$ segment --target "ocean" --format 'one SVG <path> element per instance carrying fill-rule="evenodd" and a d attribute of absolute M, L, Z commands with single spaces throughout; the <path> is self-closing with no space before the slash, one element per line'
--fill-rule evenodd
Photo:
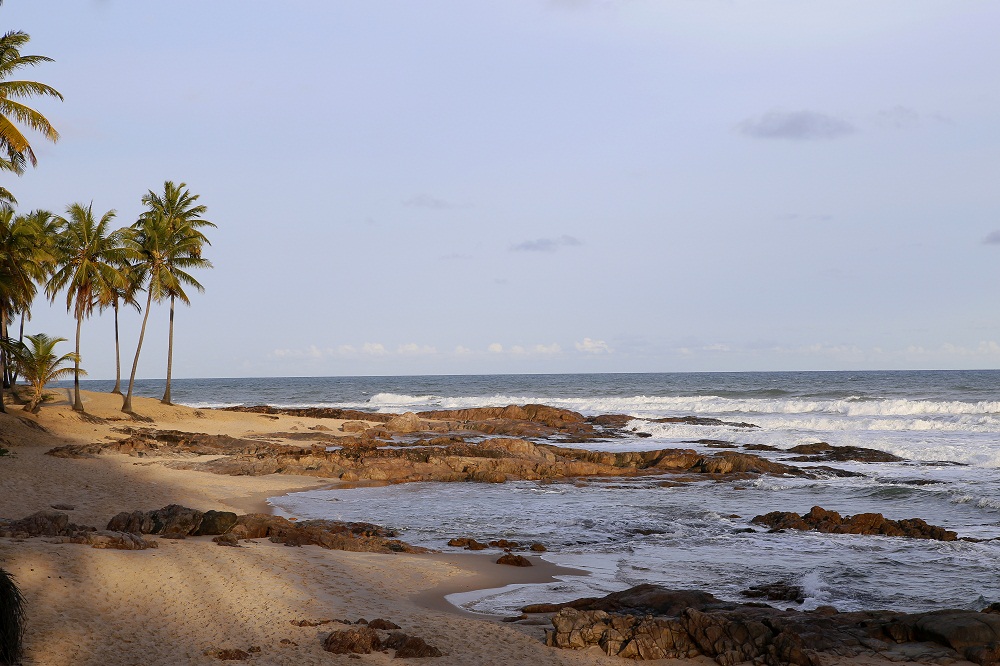
<path fill-rule="evenodd" d="M 175 380 L 172 389 L 175 402 L 203 408 L 260 404 L 288 407 L 325 406 L 392 412 L 541 403 L 590 414 L 625 413 L 634 417 L 628 428 L 651 434 L 588 444 L 592 448 L 614 451 L 679 447 L 701 449 L 688 440 L 709 439 L 786 448 L 819 441 L 888 451 L 907 460 L 893 463 L 831 463 L 862 476 L 808 479 L 764 476 L 752 481 L 700 482 L 662 488 L 655 479 L 594 479 L 565 483 L 513 482 L 498 485 L 427 483 L 297 493 L 269 500 L 281 515 L 374 522 L 399 529 L 403 540 L 441 550 L 455 536 L 545 543 L 545 560 L 589 571 L 588 576 L 566 576 L 551 584 L 507 588 L 454 597 L 453 602 L 482 613 L 509 614 L 524 604 L 599 595 L 649 581 L 674 588 L 703 589 L 733 601 L 749 586 L 783 581 L 804 588 L 803 610 L 829 604 L 843 610 L 885 608 L 914 611 L 948 608 L 979 609 L 1000 598 L 1000 541 L 948 542 L 873 536 L 786 532 L 773 534 L 749 524 L 753 516 L 777 510 L 804 513 L 816 504 L 846 514 L 877 511 L 892 519 L 917 517 L 975 539 L 1000 538 L 1000 371 L 894 371 L 890 372 L 776 372 L 211 379 Z M 757 424 L 757 429 L 653 423 L 648 419 L 690 415 Z M 140 381 L 137 394 L 159 397 L 163 381 Z M 110 390 L 111 382 L 83 381 L 85 389 Z"/>

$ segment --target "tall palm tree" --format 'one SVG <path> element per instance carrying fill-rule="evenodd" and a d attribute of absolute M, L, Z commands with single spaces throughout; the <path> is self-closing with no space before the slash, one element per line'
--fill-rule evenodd
<path fill-rule="evenodd" d="M 207 211 L 207 207 L 196 203 L 200 196 L 191 194 L 184 182 L 176 184 L 172 181 L 165 181 L 162 195 L 149 190 L 142 198 L 142 203 L 148 208 L 142 215 L 161 218 L 173 232 L 186 227 L 190 230 L 194 242 L 190 251 L 193 256 L 200 257 L 203 245 L 211 243 L 198 229 L 202 227 L 213 227 L 217 225 L 201 218 Z M 175 300 L 180 296 L 183 303 L 190 303 L 186 296 L 167 290 L 170 299 L 169 322 L 168 352 L 165 392 L 160 402 L 171 405 L 171 389 L 173 338 L 175 310 Z"/>
<path fill-rule="evenodd" d="M 185 284 L 203 292 L 203 286 L 186 271 L 193 269 L 211 267 L 211 263 L 200 256 L 200 249 L 205 240 L 189 226 L 173 227 L 165 217 L 154 215 L 144 215 L 134 226 L 126 241 L 135 260 L 134 265 L 141 284 L 145 284 L 147 295 L 144 315 L 127 391 L 123 403 L 122 412 L 132 413 L 131 401 L 138 363 L 149 314 L 153 300 L 159 302 L 171 296 L 189 304 L 189 299 L 184 290 Z"/>
<path fill-rule="evenodd" d="M 30 36 L 22 31 L 9 31 L 0 38 L 0 150 L 4 154 L 0 159 L 0 170 L 10 171 L 20 175 L 28 163 L 34 166 L 37 160 L 30 143 L 17 124 L 39 132 L 46 138 L 54 142 L 58 140 L 59 134 L 44 115 L 20 101 L 34 96 L 48 96 L 62 100 L 62 95 L 51 86 L 33 81 L 9 80 L 12 75 L 22 68 L 35 66 L 52 60 L 44 56 L 22 55 L 19 50 L 29 42 Z M 13 195 L 5 188 L 0 187 L 0 202 L 10 204 L 15 202 Z"/>
<path fill-rule="evenodd" d="M 80 355 L 80 337 L 83 319 L 89 317 L 99 304 L 98 295 L 110 285 L 125 286 L 126 279 L 119 267 L 128 262 L 130 254 L 124 243 L 130 233 L 127 229 L 109 230 L 110 223 L 115 218 L 115 210 L 108 211 L 98 221 L 94 217 L 91 205 L 76 203 L 67 208 L 67 218 L 61 218 L 62 230 L 57 240 L 57 262 L 56 269 L 46 285 L 46 292 L 53 302 L 57 293 L 65 288 L 67 311 L 71 310 L 77 321 L 75 354 Z M 80 371 L 78 358 L 74 367 L 74 411 L 84 411 L 79 384 Z"/>
<path fill-rule="evenodd" d="M 7 338 L 7 327 L 17 312 L 25 313 L 29 308 L 37 292 L 37 282 L 44 278 L 46 255 L 43 250 L 44 245 L 39 224 L 41 215 L 15 216 L 12 209 L 0 206 L 0 337 Z M 10 385 L 10 374 L 6 353 L 0 349 L 0 363 L 2 370 L 0 381 L 0 411 L 4 411 L 2 389 Z"/>
<path fill-rule="evenodd" d="M 32 395 L 23 409 L 27 411 L 36 412 L 44 397 L 44 388 L 46 384 L 74 372 L 74 368 L 62 367 L 63 364 L 71 361 L 78 365 L 80 360 L 78 355 L 72 352 L 57 357 L 54 351 L 55 345 L 66 340 L 65 338 L 51 338 L 43 333 L 27 336 L 30 346 L 19 341 L 8 339 L 2 343 L 9 356 L 32 387 Z M 84 370 L 76 369 L 78 373 L 85 374 Z"/>
<path fill-rule="evenodd" d="M 128 264 L 119 267 L 126 279 L 125 286 L 107 284 L 98 295 L 99 306 L 101 310 L 112 308 L 114 315 L 114 324 L 116 359 L 116 381 L 111 393 L 122 395 L 121 384 L 120 346 L 119 329 L 119 310 L 121 305 L 134 307 L 137 312 L 141 311 L 141 307 L 136 297 L 142 288 L 139 277 L 132 265 Z"/>

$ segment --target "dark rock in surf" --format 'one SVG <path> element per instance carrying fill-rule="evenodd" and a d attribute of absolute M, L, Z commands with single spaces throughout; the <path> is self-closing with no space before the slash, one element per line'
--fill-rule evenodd
<path fill-rule="evenodd" d="M 890 453 L 869 448 L 850 446 L 834 446 L 824 442 L 800 445 L 788 449 L 789 453 L 802 454 L 788 459 L 793 462 L 843 462 L 850 461 L 875 463 L 898 462 L 905 459 Z"/>
<path fill-rule="evenodd" d="M 815 505 L 807 514 L 801 516 L 797 513 L 777 511 L 753 517 L 751 523 L 767 526 L 773 530 L 789 529 L 839 534 L 853 534 L 895 536 L 946 541 L 953 541 L 957 539 L 957 534 L 944 528 L 928 524 L 924 520 L 917 518 L 898 520 L 891 520 L 878 513 L 865 513 L 842 517 L 838 512 L 826 510 Z"/>
<path fill-rule="evenodd" d="M 518 555 L 513 553 L 507 552 L 496 561 L 497 564 L 520 567 L 529 567 L 533 566 L 531 561 L 522 555 Z"/>

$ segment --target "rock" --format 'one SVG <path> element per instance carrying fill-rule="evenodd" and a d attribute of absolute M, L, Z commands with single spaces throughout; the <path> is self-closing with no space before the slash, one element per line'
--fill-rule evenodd
<path fill-rule="evenodd" d="M 396 630 L 401 628 L 400 626 L 388 620 L 381 618 L 376 618 L 368 623 L 368 626 L 377 630 Z"/>
<path fill-rule="evenodd" d="M 376 631 L 368 626 L 361 626 L 348 629 L 331 632 L 324 641 L 324 650 L 336 654 L 367 654 L 382 649 L 382 643 Z"/>
<path fill-rule="evenodd" d="M 773 583 L 755 586 L 751 586 L 749 589 L 739 592 L 742 596 L 750 598 L 765 598 L 771 601 L 793 601 L 800 604 L 804 602 L 805 598 L 803 587 L 794 585 L 782 581 Z"/>
<path fill-rule="evenodd" d="M 383 643 L 383 647 L 394 649 L 395 653 L 394 658 L 430 658 L 442 656 L 442 652 L 438 649 L 426 643 L 423 639 L 398 632 L 393 632 Z"/>
<path fill-rule="evenodd" d="M 60 511 L 71 511 L 75 510 L 75 506 L 67 504 L 54 504 L 50 506 L 52 509 Z"/>
<path fill-rule="evenodd" d="M 497 548 L 505 550 L 511 550 L 518 549 L 522 546 L 517 542 L 509 541 L 505 539 L 501 539 L 497 540 L 491 541 L 487 544 L 491 547 Z"/>
<path fill-rule="evenodd" d="M 806 454 L 788 459 L 794 462 L 841 462 L 848 461 L 871 462 L 901 462 L 903 458 L 887 452 L 869 448 L 849 446 L 834 446 L 824 442 L 819 443 L 799 445 L 787 450 L 791 453 Z"/>
<path fill-rule="evenodd" d="M 773 530 L 792 529 L 808 531 L 812 530 L 826 533 L 898 536 L 946 541 L 953 541 L 957 539 L 956 533 L 937 526 L 930 525 L 920 518 L 903 519 L 898 521 L 887 519 L 880 513 L 866 513 L 843 517 L 837 512 L 827 510 L 815 505 L 805 516 L 792 512 L 781 512 L 777 511 L 754 517 L 750 522 L 769 527 Z"/>
<path fill-rule="evenodd" d="M 197 531 L 201 523 L 204 514 L 200 511 L 173 504 L 157 510 L 144 512 L 136 511 L 131 513 L 123 512 L 118 514 L 110 520 L 106 529 L 110 530 L 146 534 L 157 534 L 172 538 L 182 538 Z"/>
<path fill-rule="evenodd" d="M 220 649 L 215 648 L 204 651 L 204 655 L 214 657 L 220 660 L 227 660 L 232 661 L 249 659 L 251 653 L 235 648 L 228 648 Z"/>
<path fill-rule="evenodd" d="M 547 552 L 547 547 L 540 543 L 532 543 L 529 549 L 533 552 Z"/>
<path fill-rule="evenodd" d="M 507 552 L 498 559 L 495 563 L 506 565 L 521 567 L 528 567 L 533 566 L 530 560 L 521 555 L 519 555 Z"/>
<path fill-rule="evenodd" d="M 750 423 L 740 422 L 730 422 L 712 418 L 707 418 L 691 416 L 686 416 L 682 417 L 668 417 L 649 420 L 656 423 L 677 423 L 690 425 L 707 426 L 725 426 L 741 428 L 758 428 L 759 426 Z"/>
<path fill-rule="evenodd" d="M 240 547 L 239 540 L 233 533 L 227 533 L 215 537 L 211 540 L 221 546 L 236 547 Z"/>
<path fill-rule="evenodd" d="M 1000 654 L 1000 616 L 969 611 L 941 611 L 917 614 L 882 611 L 839 613 L 829 607 L 810 612 L 784 611 L 762 605 L 720 603 L 705 593 L 668 590 L 654 586 L 641 586 L 599 599 L 586 599 L 568 603 L 551 618 L 553 629 L 546 633 L 547 645 L 575 650 L 597 646 L 610 655 L 643 660 L 648 659 L 709 657 L 724 665 L 751 663 L 778 666 L 816 666 L 830 659 L 849 660 L 858 657 L 879 657 L 892 661 L 918 661 L 924 663 L 950 663 L 963 658 L 979 664 L 996 664 Z M 601 610 L 598 606 L 643 608 L 641 612 Z M 651 598 L 659 599 L 658 606 L 669 612 L 657 612 L 648 605 Z M 701 608 L 676 602 L 690 598 Z"/>
<path fill-rule="evenodd" d="M 341 425 L 341 430 L 346 433 L 359 433 L 365 431 L 368 426 L 365 422 L 359 421 L 346 421 Z"/>
<path fill-rule="evenodd" d="M 152 548 L 157 548 L 159 544 L 155 540 L 146 539 L 138 534 L 105 530 L 88 533 L 82 537 L 78 537 L 81 541 L 74 540 L 74 542 L 90 544 L 93 548 L 104 549 L 133 550 L 142 550 Z"/>
<path fill-rule="evenodd" d="M 43 510 L 9 524 L 9 531 L 16 533 L 22 533 L 28 536 L 57 536 L 66 534 L 69 530 L 70 525 L 69 518 L 66 514 L 55 511 Z"/>
<path fill-rule="evenodd" d="M 465 537 L 461 538 L 454 538 L 448 541 L 448 546 L 455 547 L 460 547 L 468 550 L 477 551 L 486 549 L 489 546 L 478 541 L 473 538 Z"/>
<path fill-rule="evenodd" d="M 196 536 L 209 535 L 220 535 L 224 534 L 236 524 L 238 517 L 234 512 L 210 510 L 203 513 L 200 525 L 197 530 L 192 533 Z"/>
<path fill-rule="evenodd" d="M 394 417 L 384 424 L 385 429 L 391 432 L 400 433 L 408 433 L 417 432 L 428 428 L 427 424 L 412 412 L 408 412 Z"/>

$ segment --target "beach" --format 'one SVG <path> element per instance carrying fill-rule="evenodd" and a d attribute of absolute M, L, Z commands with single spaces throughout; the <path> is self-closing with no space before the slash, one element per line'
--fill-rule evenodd
<path fill-rule="evenodd" d="M 259 647 L 255 663 L 292 664 L 347 663 L 348 656 L 325 653 L 321 641 L 331 626 L 297 627 L 291 621 L 335 619 L 386 618 L 449 654 L 435 664 L 596 664 L 608 659 L 602 654 L 581 654 L 544 647 L 541 627 L 514 626 L 460 611 L 444 600 L 444 594 L 549 579 L 556 567 L 513 568 L 496 565 L 490 555 L 391 555 L 324 550 L 314 546 L 290 548 L 262 540 L 235 548 L 221 548 L 206 537 L 161 541 L 157 549 L 130 551 L 95 549 L 76 544 L 53 544 L 42 538 L 23 540 L 0 539 L 0 564 L 15 576 L 28 603 L 25 664 L 138 664 L 217 663 L 206 650 Z M 121 437 L 111 429 L 134 424 L 121 414 L 119 396 L 85 392 L 86 418 L 74 413 L 65 397 L 44 406 L 37 419 L 9 404 L 1 432 L 12 455 L 0 459 L 0 516 L 18 518 L 59 505 L 75 507 L 69 513 L 74 523 L 103 527 L 115 513 L 175 504 L 243 513 L 266 510 L 265 498 L 301 489 L 330 486 L 330 480 L 296 476 L 234 477 L 165 468 L 154 460 L 115 455 L 70 460 L 43 455 L 52 446 Z M 252 420 L 248 415 L 164 405 L 152 399 L 136 399 L 135 410 L 152 421 L 140 425 L 237 436 L 264 434 L 320 426 L 320 420 L 291 417 Z M 369 663 L 386 663 L 388 655 L 367 655 Z M 25 425 L 24 420 L 42 424 L 47 433 Z"/>
<path fill-rule="evenodd" d="M 300 664 L 356 663 L 351 656 L 326 653 L 322 643 L 329 633 L 359 619 L 385 618 L 442 651 L 437 664 L 606 664 L 620 661 L 596 649 L 560 650 L 544 646 L 548 617 L 520 623 L 503 622 L 502 616 L 477 614 L 455 607 L 444 598 L 449 594 L 552 581 L 554 576 L 582 574 L 532 557 L 536 566 L 524 568 L 495 565 L 496 554 L 461 553 L 389 554 L 326 550 L 315 546 L 289 547 L 260 538 L 224 549 L 207 537 L 156 539 L 158 548 L 134 551 L 107 550 L 40 537 L 28 539 L 0 538 L 0 565 L 15 576 L 29 605 L 25 664 L 215 664 L 224 650 L 243 650 L 253 664 Z M 114 514 L 178 504 L 197 509 L 248 513 L 268 511 L 266 499 L 296 492 L 336 489 L 337 479 L 292 474 L 228 475 L 165 466 L 178 461 L 178 454 L 128 455 L 110 452 L 74 458 L 45 455 L 52 447 L 112 442 L 124 438 L 122 429 L 146 428 L 264 440 L 291 446 L 306 446 L 294 433 L 322 432 L 326 437 L 339 437 L 344 420 L 275 414 L 257 414 L 163 404 L 148 398 L 133 399 L 140 421 L 120 413 L 120 396 L 84 391 L 86 416 L 73 412 L 66 389 L 36 415 L 27 415 L 12 404 L 0 419 L 1 445 L 12 452 L 0 459 L 0 518 L 16 519 L 60 506 L 75 524 L 103 527 Z M 713 664 L 707 656 L 686 660 L 656 660 L 665 664 Z M 363 655 L 367 663 L 389 663 L 391 652 Z M 886 663 L 878 659 L 853 657 L 842 663 Z M 503 488 L 506 484 L 461 484 L 473 488 Z"/>

